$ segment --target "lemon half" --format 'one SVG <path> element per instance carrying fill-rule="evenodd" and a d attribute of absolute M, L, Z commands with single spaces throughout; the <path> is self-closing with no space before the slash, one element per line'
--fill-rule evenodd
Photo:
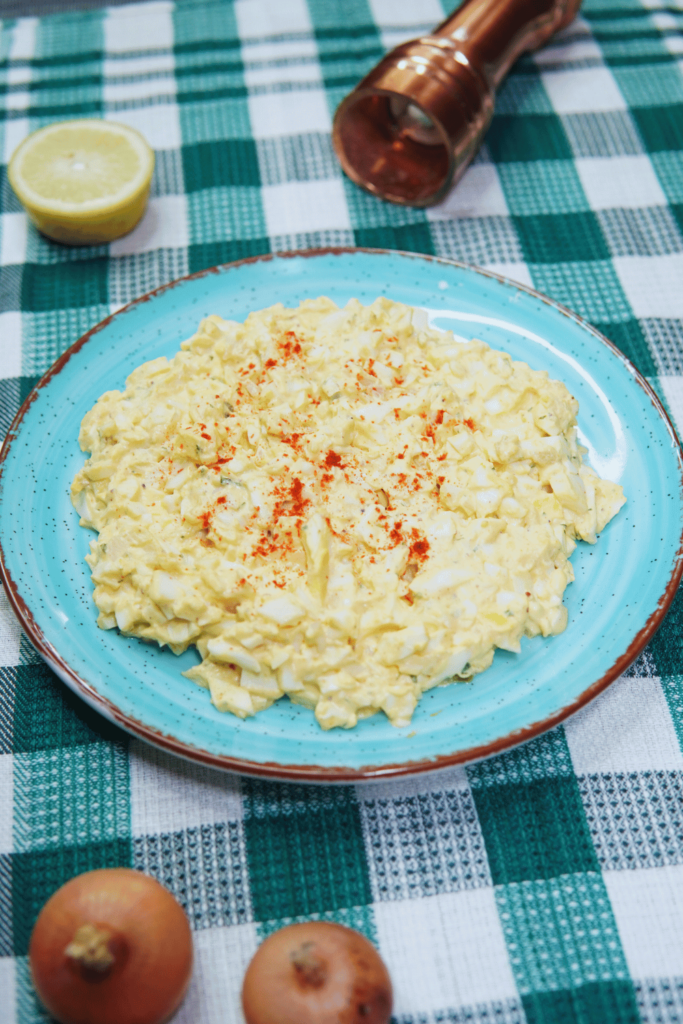
<path fill-rule="evenodd" d="M 140 133 L 124 124 L 94 119 L 83 119 L 52 124 L 29 135 L 15 150 L 7 168 L 10 183 L 34 224 L 45 235 L 63 243 L 81 245 L 105 243 L 126 234 L 138 223 L 146 207 L 154 164 L 154 153 Z"/>

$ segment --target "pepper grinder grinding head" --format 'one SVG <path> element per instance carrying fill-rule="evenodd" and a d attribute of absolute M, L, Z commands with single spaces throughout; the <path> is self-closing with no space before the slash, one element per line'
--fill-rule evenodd
<path fill-rule="evenodd" d="M 515 60 L 524 52 L 535 49 L 574 19 L 582 0 L 465 0 L 461 7 L 435 29 L 433 34 L 404 43 L 388 53 L 342 102 L 335 114 L 332 142 L 344 171 L 355 183 L 381 198 L 403 205 L 422 207 L 437 203 L 464 172 L 481 143 L 493 116 L 495 92 Z"/>

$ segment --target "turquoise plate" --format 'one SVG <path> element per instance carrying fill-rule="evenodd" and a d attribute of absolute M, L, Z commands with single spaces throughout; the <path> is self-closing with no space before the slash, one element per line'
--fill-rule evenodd
<path fill-rule="evenodd" d="M 409 774 L 478 759 L 506 749 L 551 728 L 598 694 L 626 668 L 653 635 L 672 599 L 682 571 L 683 474 L 681 452 L 666 414 L 648 384 L 613 346 L 576 315 L 528 289 L 472 267 L 422 256 L 383 251 L 335 250 L 256 259 L 222 267 L 177 281 L 131 304 L 93 329 L 62 356 L 23 405 L 0 455 L 0 534 L 3 578 L 15 611 L 36 648 L 65 683 L 104 715 L 136 735 L 183 756 L 224 768 L 283 779 L 329 781 Z M 423 698 L 409 727 L 395 730 L 381 713 L 348 730 L 321 731 L 310 711 L 284 700 L 246 722 L 214 710 L 207 694 L 179 674 L 198 659 L 193 650 L 180 657 L 96 626 L 89 571 L 84 560 L 92 534 L 81 528 L 69 498 L 70 482 L 84 459 L 77 442 L 80 419 L 104 391 L 122 387 L 126 376 L 143 361 L 174 353 L 207 313 L 241 321 L 251 311 L 280 301 L 287 305 L 326 294 L 341 305 L 354 296 L 367 303 L 379 295 L 429 309 L 433 323 L 467 339 L 474 335 L 564 382 L 580 402 L 579 426 L 592 466 L 602 475 L 622 484 L 629 502 L 592 547 L 581 542 L 572 558 L 577 580 L 566 591 L 569 627 L 558 637 L 525 641 L 520 655 L 497 651 L 493 666 L 470 683 L 438 687 Z"/>

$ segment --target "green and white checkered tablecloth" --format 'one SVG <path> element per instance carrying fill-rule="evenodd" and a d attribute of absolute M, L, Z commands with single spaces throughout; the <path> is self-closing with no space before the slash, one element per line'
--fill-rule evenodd
<path fill-rule="evenodd" d="M 683 8 L 657 0 L 587 0 L 579 19 L 542 51 L 518 62 L 501 91 L 487 143 L 459 187 L 439 206 L 426 212 L 392 207 L 357 191 L 341 174 L 330 144 L 331 116 L 338 102 L 388 47 L 432 27 L 445 13 L 438 0 L 155 0 L 132 7 L 3 22 L 0 39 L 0 424 L 3 431 L 33 383 L 80 334 L 122 304 L 173 278 L 221 262 L 281 249 L 358 244 L 435 253 L 483 265 L 530 284 L 575 309 L 610 337 L 653 383 L 681 429 L 683 416 Z M 261 938 L 287 921 L 318 917 L 349 923 L 376 941 L 394 979 L 397 1024 L 613 1024 L 683 1022 L 683 601 L 679 600 L 644 655 L 601 698 L 563 726 L 516 751 L 484 763 L 413 780 L 333 789 L 245 780 L 182 762 L 117 732 L 69 692 L 31 650 L 2 597 L 0 618 L 0 1023 L 44 1021 L 29 982 L 26 954 L 31 927 L 44 900 L 70 875 L 99 866 L 130 864 L 158 877 L 183 902 L 194 928 L 197 969 L 177 1024 L 229 1024 L 240 1021 L 239 992 L 243 970 Z M 30 227 L 7 183 L 5 169 L 13 149 L 28 132 L 55 119 L 100 115 L 140 128 L 158 154 L 149 211 L 135 232 L 107 247 L 67 249 L 44 240 Z"/>

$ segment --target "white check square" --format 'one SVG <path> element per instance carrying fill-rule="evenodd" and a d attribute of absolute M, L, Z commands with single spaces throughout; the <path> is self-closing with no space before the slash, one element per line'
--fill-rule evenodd
<path fill-rule="evenodd" d="M 174 55 L 170 52 L 146 53 L 141 55 L 127 56 L 123 58 L 104 60 L 102 65 L 104 81 L 110 78 L 124 79 L 142 76 L 173 75 L 175 67 Z"/>
<path fill-rule="evenodd" d="M 258 946 L 256 927 L 252 922 L 229 927 L 212 928 L 196 931 L 193 936 L 194 960 L 192 979 L 187 995 L 177 1015 L 173 1019 L 175 1024 L 241 1024 L 244 1020 L 241 1009 L 241 986 L 245 971 Z"/>
<path fill-rule="evenodd" d="M 245 83 L 250 90 L 271 86 L 282 89 L 283 83 L 291 83 L 296 86 L 307 82 L 314 83 L 321 83 L 322 79 L 316 43 L 313 39 L 288 38 L 275 41 L 256 41 L 243 43 L 242 50 Z"/>
<path fill-rule="evenodd" d="M 446 791 L 469 790 L 470 787 L 465 768 L 460 765 L 451 768 L 443 769 L 414 777 L 400 779 L 369 781 L 356 786 L 356 795 L 359 802 L 387 799 L 398 799 L 432 793 L 438 794 Z"/>
<path fill-rule="evenodd" d="M 394 983 L 394 1015 L 427 1014 L 448 1007 L 456 1008 L 473 1004 L 514 998 L 518 996 L 492 888 L 481 888 L 416 900 L 374 904 L 374 910 L 380 949 Z"/>
<path fill-rule="evenodd" d="M 27 137 L 31 130 L 31 127 L 28 118 L 16 118 L 5 122 L 3 134 L 3 162 L 7 164 L 17 146 Z"/>
<path fill-rule="evenodd" d="M 21 212 L 3 213 L 0 219 L 0 266 L 16 265 L 24 263 L 26 258 L 28 227 L 28 219 L 25 213 Z"/>
<path fill-rule="evenodd" d="M 9 66 L 6 75 L 6 82 L 8 86 L 26 85 L 31 81 L 32 75 L 32 71 L 30 66 L 22 65 L 16 66 Z"/>
<path fill-rule="evenodd" d="M 134 79 L 115 82 L 105 82 L 103 89 L 104 104 L 111 105 L 122 103 L 141 101 L 147 101 L 160 97 L 170 99 L 174 98 L 176 93 L 176 82 L 174 76 L 170 76 L 148 78 L 141 82 Z"/>
<path fill-rule="evenodd" d="M 0 854 L 7 854 L 13 852 L 13 799 L 14 795 L 13 782 L 13 755 L 4 753 L 0 758 Z"/>
<path fill-rule="evenodd" d="M 602 52 L 597 42 L 589 36 L 572 39 L 567 41 L 555 41 L 539 50 L 533 57 L 537 67 L 550 69 L 555 66 L 572 62 L 586 61 L 590 60 L 597 61 L 603 61 Z"/>
<path fill-rule="evenodd" d="M 546 71 L 541 74 L 541 80 L 557 114 L 586 113 L 627 109 L 627 105 L 610 71 L 603 67 L 553 71 Z"/>
<path fill-rule="evenodd" d="M 683 289 L 680 284 L 683 279 L 683 254 L 670 254 L 644 257 L 636 256 L 618 256 L 613 258 L 613 263 L 623 289 L 636 317 L 670 318 L 674 319 L 683 317 Z"/>
<path fill-rule="evenodd" d="M 262 190 L 262 199 L 268 234 L 272 236 L 331 230 L 351 230 L 351 225 L 342 181 L 338 179 L 302 182 L 296 181 L 264 186 Z"/>
<path fill-rule="evenodd" d="M 9 956 L 2 956 L 0 960 L 0 1020 L 7 1022 L 15 1021 L 15 1016 L 17 1000 L 16 985 L 16 967 L 18 960 Z"/>
<path fill-rule="evenodd" d="M 683 377 L 679 376 L 663 376 L 658 379 L 665 396 L 675 423 L 679 436 L 683 436 Z"/>
<path fill-rule="evenodd" d="M 309 12 L 305 0 L 267 0 L 235 0 L 234 11 L 239 35 L 242 40 L 271 37 L 287 34 L 310 33 L 312 29 Z"/>
<path fill-rule="evenodd" d="M 680 925 L 683 918 L 683 864 L 646 869 L 603 872 L 603 877 L 611 902 L 630 974 L 633 979 L 653 977 L 681 976 L 683 972 L 683 930 Z"/>
<path fill-rule="evenodd" d="M 2 338 L 2 363 L 0 369 L 0 377 L 19 377 L 22 372 L 22 354 L 21 350 L 22 334 L 22 314 L 18 311 L 0 312 L 0 338 Z M 3 591 L 0 595 L 0 665 L 14 665 L 18 662 L 20 630 L 16 619 L 10 609 Z"/>
<path fill-rule="evenodd" d="M 18 111 L 26 110 L 29 108 L 31 101 L 30 93 L 26 91 L 7 92 L 5 100 L 5 106 L 7 110 Z"/>
<path fill-rule="evenodd" d="M 492 164 L 481 163 L 470 167 L 460 181 L 438 205 L 427 209 L 428 220 L 449 220 L 454 217 L 507 216 L 509 212 L 496 167 Z"/>
<path fill-rule="evenodd" d="M 124 123 L 137 130 L 142 134 L 153 149 L 168 149 L 179 148 L 182 144 L 182 137 L 177 104 L 173 103 L 164 104 L 160 103 L 134 109 L 127 109 L 110 111 L 105 114 L 105 119 Z"/>
<path fill-rule="evenodd" d="M 381 28 L 391 28 L 417 26 L 428 24 L 435 26 L 444 19 L 444 10 L 439 0 L 422 0 L 418 5 L 412 0 L 369 0 L 369 5 L 375 24 Z"/>
<path fill-rule="evenodd" d="M 317 89 L 297 90 L 249 96 L 248 105 L 253 137 L 257 139 L 299 135 L 309 132 L 329 132 L 331 128 L 331 118 L 324 91 Z"/>
<path fill-rule="evenodd" d="M 156 835 L 179 831 L 205 824 L 241 820 L 243 812 L 239 780 L 236 776 L 177 759 L 135 739 L 130 746 L 131 829 L 133 835 Z"/>
<path fill-rule="evenodd" d="M 173 4 L 165 0 L 158 1 L 138 6 L 132 5 L 109 8 L 104 23 L 104 48 L 107 53 L 130 52 L 135 50 L 168 49 L 173 48 L 174 36 L 172 14 Z"/>
<path fill-rule="evenodd" d="M 666 206 L 667 201 L 648 155 L 626 155 L 613 157 L 579 158 L 574 162 L 592 210 L 620 208 L 643 208 L 657 206 Z"/>
<path fill-rule="evenodd" d="M 186 195 L 166 195 L 151 199 L 143 218 L 132 232 L 110 244 L 110 253 L 113 257 L 165 248 L 185 248 L 189 243 L 187 200 Z"/>
<path fill-rule="evenodd" d="M 531 288 L 535 287 L 527 264 L 523 262 L 498 262 L 494 263 L 483 263 L 484 268 L 511 280 Z"/>
<path fill-rule="evenodd" d="M 36 37 L 38 22 L 38 18 L 20 18 L 16 23 L 12 32 L 12 38 L 10 50 L 10 59 L 15 60 L 31 59 L 35 55 Z"/>
<path fill-rule="evenodd" d="M 576 774 L 649 771 L 654 770 L 683 770 L 683 758 L 666 700 L 658 678 L 621 678 L 587 707 L 566 722 L 565 731 Z"/>

